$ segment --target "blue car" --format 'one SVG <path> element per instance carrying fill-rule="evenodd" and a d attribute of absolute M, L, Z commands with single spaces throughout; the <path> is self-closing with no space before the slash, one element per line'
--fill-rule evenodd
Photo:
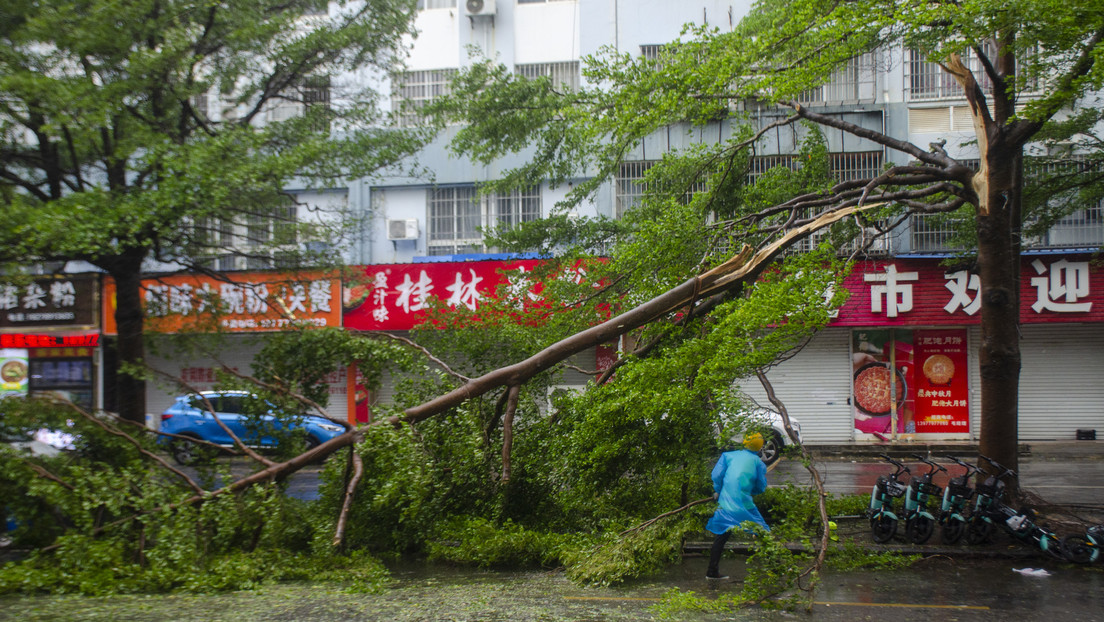
<path fill-rule="evenodd" d="M 223 427 L 216 421 L 210 410 L 214 410 L 219 420 L 247 445 L 262 448 L 273 448 L 280 442 L 274 433 L 302 428 L 306 436 L 298 436 L 305 441 L 304 450 L 316 446 L 345 432 L 345 427 L 321 416 L 279 416 L 275 406 L 245 391 L 209 391 L 196 394 L 177 396 L 173 404 L 161 414 L 161 432 L 198 439 L 226 447 L 233 447 L 233 440 Z M 167 445 L 174 459 L 182 465 L 193 464 L 203 457 L 206 447 L 178 438 L 162 436 L 159 441 Z"/>

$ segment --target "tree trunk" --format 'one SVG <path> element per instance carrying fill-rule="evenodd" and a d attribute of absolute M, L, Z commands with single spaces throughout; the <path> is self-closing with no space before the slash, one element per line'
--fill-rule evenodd
<path fill-rule="evenodd" d="M 979 209 L 977 214 L 978 264 L 982 286 L 980 359 L 981 397 L 981 423 L 980 452 L 1005 466 L 1018 469 L 1018 389 L 1021 364 L 1019 319 L 1019 258 L 1012 234 L 1015 228 L 1011 216 L 1020 213 L 1017 173 L 1021 170 L 1022 149 L 994 145 L 988 152 L 987 210 Z"/>
<path fill-rule="evenodd" d="M 146 388 L 144 379 L 126 372 L 125 366 L 132 365 L 138 369 L 144 358 L 144 344 L 141 281 L 141 256 L 121 258 L 110 273 L 116 283 L 116 306 L 115 317 L 118 330 L 117 347 L 118 359 L 121 369 L 115 377 L 118 413 L 124 419 L 145 425 Z"/>

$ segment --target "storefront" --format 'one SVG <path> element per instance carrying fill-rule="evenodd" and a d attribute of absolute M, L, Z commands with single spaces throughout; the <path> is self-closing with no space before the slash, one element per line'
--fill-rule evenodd
<path fill-rule="evenodd" d="M 24 282 L 0 284 L 0 396 L 50 395 L 71 401 L 83 408 L 91 410 L 99 406 L 100 395 L 99 382 L 102 359 L 100 348 L 100 333 L 97 327 L 98 277 L 92 273 L 54 277 L 42 277 Z"/>
<path fill-rule="evenodd" d="M 147 384 L 147 423 L 154 427 L 161 421 L 157 415 L 171 404 L 175 396 L 190 392 L 213 389 L 217 381 L 217 371 L 225 366 L 249 375 L 252 371 L 252 361 L 263 346 L 267 335 L 295 327 L 340 327 L 341 282 L 337 276 L 319 272 L 292 273 L 230 273 L 224 281 L 196 274 L 167 275 L 143 280 L 142 284 L 147 335 L 147 363 L 156 370 L 155 379 Z M 326 412 L 337 419 L 347 417 L 347 382 L 344 369 L 337 369 L 327 379 L 331 396 Z M 104 335 L 117 336 L 115 320 L 115 287 L 112 279 L 105 279 L 103 300 Z M 200 341 L 208 342 L 215 333 L 219 336 L 218 352 L 201 355 Z M 174 335 L 175 339 L 165 339 L 164 335 Z"/>
<path fill-rule="evenodd" d="M 903 259 L 860 262 L 844 283 L 851 296 L 827 329 L 818 334 L 802 352 L 767 374 L 790 412 L 801 419 L 805 440 L 812 443 L 864 442 L 891 439 L 938 440 L 972 440 L 978 437 L 980 404 L 978 353 L 980 298 L 980 278 L 965 270 L 947 270 L 938 259 Z M 1104 388 L 1099 380 L 1104 371 L 1104 271 L 1086 255 L 1049 255 L 1025 256 L 1021 271 L 1021 370 L 1019 429 L 1020 440 L 1075 439 L 1078 430 L 1104 428 Z M 754 400 L 766 404 L 764 391 L 757 383 L 744 381 L 741 386 Z"/>

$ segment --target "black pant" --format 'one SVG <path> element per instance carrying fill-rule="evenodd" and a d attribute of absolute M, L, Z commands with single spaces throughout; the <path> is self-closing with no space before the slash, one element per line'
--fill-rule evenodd
<path fill-rule="evenodd" d="M 716 534 L 710 550 L 710 558 L 707 570 L 707 576 L 719 576 L 719 563 L 723 553 L 725 545 L 731 534 L 731 530 L 726 530 L 723 534 Z"/>

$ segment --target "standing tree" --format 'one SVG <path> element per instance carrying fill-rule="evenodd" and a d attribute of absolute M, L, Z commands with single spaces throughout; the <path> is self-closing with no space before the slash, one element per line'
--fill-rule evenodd
<path fill-rule="evenodd" d="M 459 78 L 453 99 L 437 108 L 441 114 L 467 122 L 452 147 L 486 161 L 531 148 L 534 155 L 497 184 L 502 185 L 589 176 L 569 194 L 568 204 L 578 203 L 614 176 L 628 153 L 657 130 L 676 131 L 718 123 L 731 128 L 732 139 L 699 142 L 692 147 L 668 152 L 647 174 L 643 188 L 652 205 L 673 204 L 693 190 L 696 202 L 708 203 L 712 217 L 698 220 L 699 239 L 730 244 L 733 237 L 763 246 L 819 215 L 875 201 L 887 206 L 866 224 L 899 223 L 912 213 L 947 213 L 951 219 L 969 220 L 981 282 L 981 451 L 1006 465 L 1017 465 L 1017 400 L 1020 364 L 1019 333 L 1019 262 L 1023 208 L 1025 146 L 1051 136 L 1050 126 L 1102 86 L 1104 69 L 1099 62 L 1104 15 L 1097 3 L 1082 1 L 1058 4 L 1037 0 L 998 4 L 985 0 L 943 3 L 920 0 L 866 0 L 859 2 L 762 0 L 731 33 L 692 27 L 682 41 L 666 47 L 657 59 L 637 58 L 609 49 L 590 59 L 583 73 L 596 88 L 567 93 L 556 91 L 552 82 L 525 80 L 492 63 L 477 63 Z M 904 49 L 936 62 L 960 86 L 969 105 L 980 164 L 975 167 L 950 155 L 941 143 L 925 147 L 802 105 L 798 100 L 857 57 L 871 52 L 898 59 Z M 761 180 L 759 189 L 743 187 L 750 156 L 765 131 L 802 122 L 872 141 L 895 154 L 882 174 L 796 195 L 781 195 Z M 1065 132 L 1090 132 L 1096 119 L 1081 115 Z M 664 275 L 669 263 L 639 267 Z M 978 60 L 974 71 L 962 59 L 967 52 Z M 746 110 L 784 112 L 766 117 Z M 836 230 L 847 240 L 847 225 L 836 225 Z M 704 264 L 710 255 L 694 248 Z M 580 239 L 577 231 L 561 239 Z"/>
<path fill-rule="evenodd" d="M 150 265 L 211 272 L 211 256 L 235 251 L 226 247 L 225 231 L 244 237 L 236 249 L 260 264 L 287 268 L 319 262 L 302 251 L 312 239 L 338 245 L 342 227 L 352 221 L 339 211 L 307 223 L 297 218 L 294 200 L 281 192 L 293 179 L 297 185 L 333 186 L 393 164 L 417 149 L 417 135 L 383 128 L 377 94 L 363 85 L 394 66 L 414 14 L 414 0 L 198 2 L 194 0 L 67 0 L 47 3 L 14 1 L 0 8 L 0 191 L 6 224 L 0 231 L 0 260 L 16 266 L 53 261 L 84 260 L 114 278 L 117 288 L 118 357 L 124 371 L 116 379 L 119 412 L 129 420 L 144 421 L 145 387 L 135 370 L 144 356 L 141 278 Z"/>

